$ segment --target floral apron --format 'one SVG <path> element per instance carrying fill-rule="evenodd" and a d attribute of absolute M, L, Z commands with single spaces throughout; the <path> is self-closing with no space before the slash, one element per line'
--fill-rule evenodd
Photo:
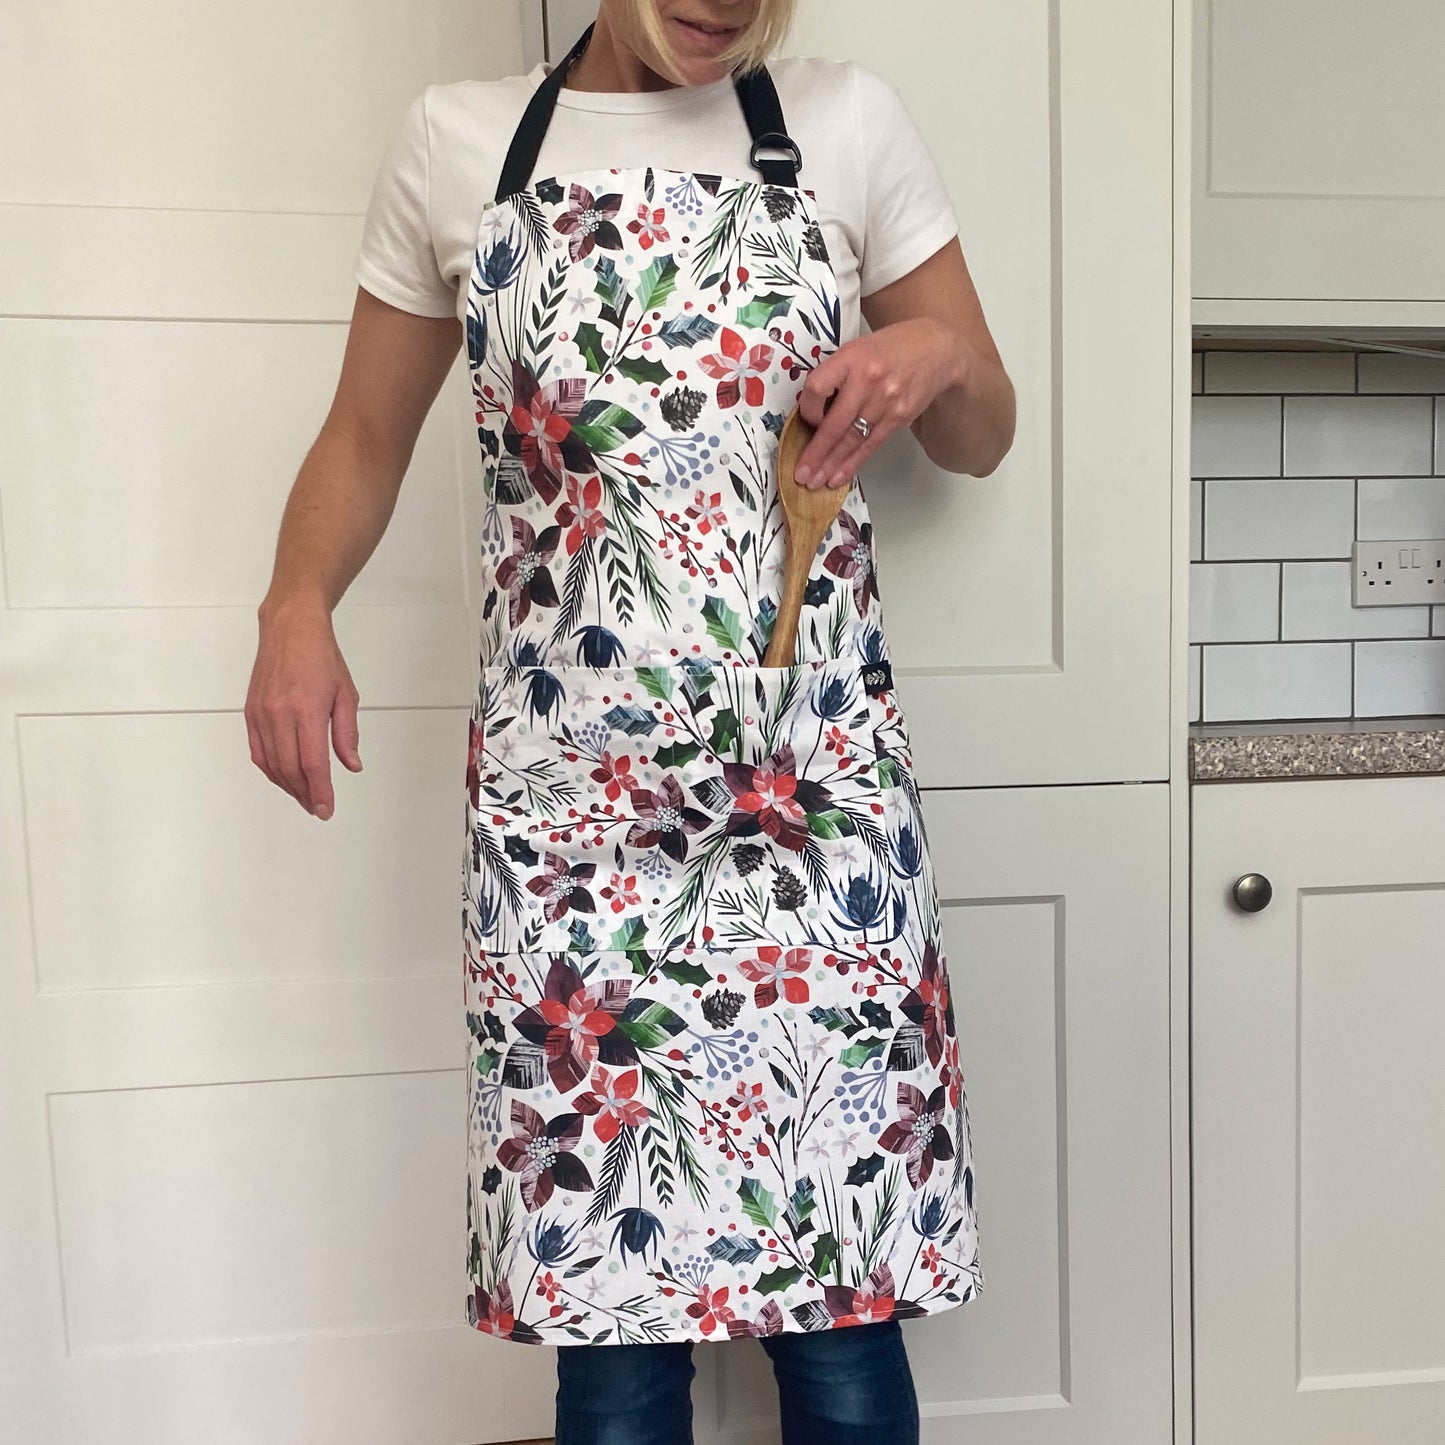
<path fill-rule="evenodd" d="M 794 665 L 761 666 L 780 597 L 785 539 L 773 472 L 780 431 L 809 370 L 839 346 L 839 292 L 768 72 L 737 79 L 758 177 L 739 179 L 642 167 L 529 180 L 563 79 L 591 31 L 535 92 L 482 223 L 468 293 L 467 341 L 485 488 L 479 685 L 471 715 L 463 873 L 468 1067 L 468 1322 L 509 1340 L 558 1344 L 701 1340 L 824 1329 L 937 1312 L 981 1293 L 967 1104 L 924 821 L 884 638 L 868 509 L 856 483 L 814 563 Z"/>

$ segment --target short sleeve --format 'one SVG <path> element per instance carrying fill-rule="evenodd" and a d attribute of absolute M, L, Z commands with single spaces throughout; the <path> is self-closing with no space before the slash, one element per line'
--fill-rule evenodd
<path fill-rule="evenodd" d="M 960 232 L 951 200 L 932 155 L 892 83 L 856 63 L 852 67 L 860 154 L 863 160 L 866 203 L 863 252 L 860 261 L 860 292 L 865 297 L 910 273 Z"/>
<path fill-rule="evenodd" d="M 441 273 L 434 245 L 430 217 L 430 153 L 425 92 L 409 105 L 374 180 L 354 272 L 357 282 L 369 292 L 397 308 L 429 317 L 456 316 L 456 291 Z"/>

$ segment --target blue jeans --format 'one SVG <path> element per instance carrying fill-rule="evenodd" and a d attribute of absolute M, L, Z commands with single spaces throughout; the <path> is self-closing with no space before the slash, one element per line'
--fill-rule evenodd
<path fill-rule="evenodd" d="M 916 1395 L 899 1322 L 890 1321 L 810 1333 L 792 1333 L 763 1338 L 760 1342 L 770 1356 L 779 1390 L 783 1445 L 919 1445 L 919 1419 Z M 691 1343 L 562 1346 L 558 1352 L 558 1375 L 556 1445 L 691 1445 L 693 1438 L 690 1387 L 695 1371 Z"/>

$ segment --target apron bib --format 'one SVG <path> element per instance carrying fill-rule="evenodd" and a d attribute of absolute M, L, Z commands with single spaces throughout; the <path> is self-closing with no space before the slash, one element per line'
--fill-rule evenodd
<path fill-rule="evenodd" d="M 809 371 L 839 346 L 839 298 L 813 194 L 797 186 L 798 154 L 766 70 L 736 80 L 757 176 L 732 178 L 641 166 L 530 180 L 562 82 L 591 29 L 533 95 L 481 224 L 468 293 L 467 345 L 483 470 L 482 625 L 467 774 L 463 891 L 469 1032 L 468 1319 L 480 1329 L 527 1342 L 671 1340 L 818 1328 L 941 1309 L 980 1293 L 967 1110 L 922 811 L 885 642 L 868 505 L 857 483 L 815 559 L 793 666 L 761 666 L 781 592 L 786 536 L 773 473 L 780 433 Z"/>

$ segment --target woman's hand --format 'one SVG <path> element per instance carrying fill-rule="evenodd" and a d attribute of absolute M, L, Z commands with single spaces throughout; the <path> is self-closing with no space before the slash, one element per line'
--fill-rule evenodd
<path fill-rule="evenodd" d="M 306 810 L 324 821 L 335 812 L 327 729 L 339 760 L 353 772 L 361 771 L 357 713 L 359 696 L 336 640 L 329 611 L 321 605 L 261 607 L 260 640 L 244 710 L 252 760 L 272 782 L 292 795 Z"/>
<path fill-rule="evenodd" d="M 796 481 L 807 487 L 844 487 L 893 434 L 909 426 L 946 390 L 962 384 L 966 371 L 966 353 L 954 331 L 930 317 L 919 317 L 891 324 L 846 343 L 816 367 L 801 390 L 798 403 L 803 416 L 817 431 L 796 466 Z M 871 425 L 865 440 L 853 423 L 861 416 Z"/>

